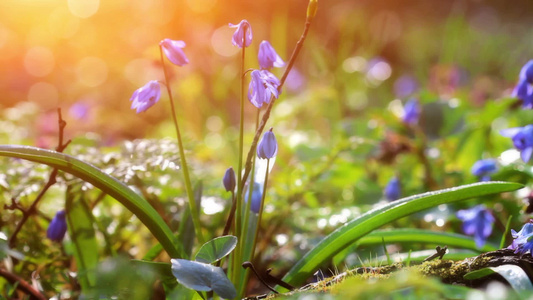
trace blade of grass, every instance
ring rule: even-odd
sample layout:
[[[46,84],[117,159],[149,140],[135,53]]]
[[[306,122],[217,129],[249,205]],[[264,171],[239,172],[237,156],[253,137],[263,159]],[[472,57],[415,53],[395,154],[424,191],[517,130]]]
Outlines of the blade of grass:
[[[505,229],[500,242],[500,247],[498,248],[503,249],[505,246],[506,242],[506,238],[509,233],[510,229],[511,219],[512,221],[512,215],[510,215],[507,220]]]
[[[57,152],[28,146],[8,145],[0,145],[0,156],[12,157],[27,160],[44,164],[71,174],[93,185],[117,200],[138,217],[141,222],[148,228],[157,240],[161,243],[163,247],[172,258],[178,258],[185,257],[181,245],[173,242],[174,238],[171,230],[161,217],[147,201],[117,179],[105,173],[99,169],[72,156]]]
[[[382,207],[374,209],[349,222],[336,230],[322,240],[293,266],[285,276],[283,280],[293,285],[299,285],[305,281],[318,267],[326,262],[343,249],[372,231],[390,222],[413,213],[439,205],[482,196],[516,190],[524,186],[520,184],[505,182],[482,182],[448,189],[430,192],[394,201]]]

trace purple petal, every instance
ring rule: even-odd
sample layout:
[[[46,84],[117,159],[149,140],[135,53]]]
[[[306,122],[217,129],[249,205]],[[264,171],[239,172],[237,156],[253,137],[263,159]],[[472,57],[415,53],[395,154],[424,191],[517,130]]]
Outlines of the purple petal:
[[[528,147],[521,151],[521,157],[524,162],[529,162],[533,153],[533,147]]]

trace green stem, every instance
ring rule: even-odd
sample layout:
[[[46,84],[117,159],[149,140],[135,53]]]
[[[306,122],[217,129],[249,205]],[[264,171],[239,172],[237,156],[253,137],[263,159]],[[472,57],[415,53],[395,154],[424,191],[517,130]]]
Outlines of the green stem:
[[[267,164],[265,174],[264,187],[263,185],[262,195],[259,213],[258,214],[258,219],[253,240],[251,253],[250,257],[250,261],[252,261],[255,255],[256,246],[257,242],[258,234],[260,230],[262,217],[263,213],[265,200],[266,196],[266,190],[268,181],[270,165],[270,159],[267,159]],[[245,276],[241,285],[241,287],[245,287],[247,285],[248,277],[249,276]],[[239,291],[241,297],[244,292],[244,288]],[[251,203],[251,197],[249,197],[249,201],[247,202]],[[249,271],[247,269],[246,275],[247,275]],[[253,177],[253,172],[252,175]]]
[[[199,243],[202,244],[204,243],[204,239],[202,234],[198,210],[194,197],[194,195],[190,179],[188,167],[186,160],[184,149],[178,124],[177,117],[172,94],[169,82],[169,79],[166,67],[164,62],[164,58],[162,48],[160,45],[160,56],[165,78],[165,84],[169,96],[172,113],[173,120],[176,131],[179,149],[181,164],[183,172],[188,200],[194,226],[197,238]]]
[[[241,256],[240,246],[242,243],[242,237],[240,236],[242,223],[242,192],[243,188],[241,172],[242,168],[244,141],[244,102],[245,80],[244,76],[245,72],[244,70],[245,62],[245,46],[246,27],[243,36],[243,42],[241,62],[241,77],[240,114],[239,141],[239,149],[238,166],[236,174],[237,176],[237,185],[236,206],[235,229],[235,233],[238,240],[238,244],[234,252],[234,258],[232,262],[233,266],[233,283],[236,284],[240,277],[240,273],[241,267],[240,268]]]

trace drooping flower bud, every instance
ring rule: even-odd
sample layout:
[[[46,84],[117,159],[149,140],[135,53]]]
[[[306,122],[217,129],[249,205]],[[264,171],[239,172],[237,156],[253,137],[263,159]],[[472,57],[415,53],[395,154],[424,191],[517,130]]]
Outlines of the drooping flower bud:
[[[61,242],[63,239],[67,230],[66,215],[65,210],[60,210],[62,211],[58,211],[50,223],[48,228],[47,231],[47,237],[51,240],[57,242]]]
[[[474,236],[476,247],[481,248],[485,243],[487,239],[492,232],[493,224],[495,220],[490,211],[482,205],[478,205],[470,209],[464,210],[459,210],[456,215],[459,219],[463,221],[462,229],[465,234]]]
[[[251,44],[252,38],[252,30],[251,26],[248,22],[247,20],[242,20],[239,24],[235,24],[229,23],[229,27],[232,28],[237,28],[232,38],[232,44],[241,48],[246,47],[247,47]]]
[[[161,46],[165,55],[172,63],[176,65],[181,66],[185,65],[189,63],[189,61],[184,52],[183,49],[186,45],[184,41],[178,40],[172,40],[167,38],[162,40],[159,45]]]
[[[267,70],[253,70],[251,73],[251,80],[249,84],[248,94],[248,98],[251,103],[258,108],[261,108],[265,103],[268,104],[273,95],[276,99],[279,96],[278,89],[280,82],[275,75],[274,75]]]
[[[160,85],[158,81],[152,80],[142,87],[135,91],[130,99],[132,102],[131,109],[136,109],[136,113],[144,112],[145,111],[159,101],[161,93],[160,89]]]
[[[278,67],[279,68],[285,66],[285,62],[281,58],[269,42],[265,40],[263,40],[260,45],[258,54],[258,58],[259,64],[261,69],[269,70],[274,67]]]
[[[272,128],[270,128],[270,130],[264,133],[263,138],[262,138],[257,147],[257,154],[259,158],[266,159],[270,159],[276,156],[278,148],[277,142],[274,133],[272,132]]]
[[[388,183],[385,188],[384,193],[386,199],[390,201],[398,200],[401,196],[401,185],[399,180],[397,177],[393,177]]]
[[[232,167],[231,167],[227,169],[223,178],[223,184],[227,192],[233,192],[235,188],[236,184],[236,178],[235,173]]]

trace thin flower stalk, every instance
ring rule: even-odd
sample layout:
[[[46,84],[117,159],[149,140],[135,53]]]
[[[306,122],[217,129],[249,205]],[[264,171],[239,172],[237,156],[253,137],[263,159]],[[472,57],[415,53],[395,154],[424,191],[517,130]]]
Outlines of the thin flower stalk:
[[[165,84],[169,96],[173,120],[176,131],[179,149],[181,164],[183,172],[188,200],[196,235],[198,240],[200,244],[204,243],[203,235],[201,229],[198,210],[194,197],[194,193],[192,187],[189,172],[182,140],[177,120],[177,117],[173,99],[172,92],[170,87],[168,73],[165,65],[162,46],[160,46],[160,56],[164,74],[165,78]]]

